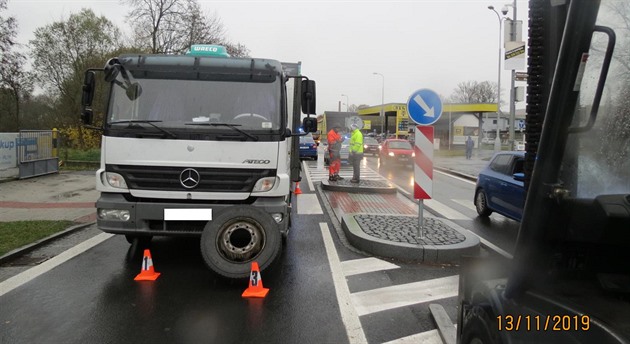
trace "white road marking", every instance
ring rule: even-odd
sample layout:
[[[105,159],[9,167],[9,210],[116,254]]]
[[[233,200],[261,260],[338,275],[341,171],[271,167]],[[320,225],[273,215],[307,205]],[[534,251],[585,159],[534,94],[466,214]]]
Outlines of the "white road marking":
[[[452,199],[452,201],[474,212],[476,212],[476,208],[474,205],[472,200],[466,200],[456,199]]]
[[[313,183],[312,183],[309,171],[308,166],[306,163],[306,161],[302,161],[302,164],[303,170],[306,176],[308,185],[310,191],[314,192],[315,190]]]
[[[476,185],[476,182],[471,181],[466,179],[455,176],[448,173],[442,172],[443,171],[434,170],[434,173],[438,173],[449,177],[455,179],[456,179],[469,184]]]
[[[419,333],[384,343],[382,344],[443,344],[441,338],[437,329],[435,330],[431,330]]]
[[[458,275],[447,277],[387,287],[365,291],[352,294],[351,298],[355,306],[357,314],[360,316],[391,309],[421,303],[457,296],[458,294]]]
[[[329,263],[331,269],[332,277],[339,306],[341,315],[348,337],[349,343],[368,343],[360,321],[356,311],[352,304],[350,293],[344,276],[339,258],[331,235],[327,223],[319,223]]]
[[[473,234],[477,236],[482,244],[494,251],[498,253],[507,258],[512,259],[513,257],[511,254],[492,243],[473,232],[469,230],[468,231]]]
[[[442,216],[448,219],[453,220],[469,220],[471,218],[439,202],[434,199],[430,199],[428,200],[424,200],[424,205],[430,208]]]
[[[301,194],[296,196],[297,200],[297,212],[299,215],[316,214],[323,214],[323,211],[320,205],[316,194]]]
[[[399,266],[374,257],[359,259],[348,260],[340,263],[343,270],[345,276],[350,276],[359,274],[400,268]]]
[[[101,233],[65,251],[49,260],[46,261],[17,275],[10,278],[0,283],[0,296],[1,296],[20,286],[47,272],[69,260],[112,237],[114,234]]]

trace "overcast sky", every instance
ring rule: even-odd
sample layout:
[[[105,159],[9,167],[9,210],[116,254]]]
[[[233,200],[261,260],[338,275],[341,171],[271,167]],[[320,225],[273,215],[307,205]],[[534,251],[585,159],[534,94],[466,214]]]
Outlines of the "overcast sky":
[[[490,4],[499,10],[509,1],[479,1],[475,0],[341,1],[290,0],[284,1],[201,1],[200,5],[208,13],[215,13],[222,21],[231,40],[242,43],[250,49],[252,57],[272,58],[284,62],[302,62],[302,73],[317,82],[317,113],[337,110],[340,100],[345,111],[346,94],[350,104],[380,105],[382,78],[373,72],[383,73],[385,82],[384,103],[404,103],[414,91],[423,88],[433,89],[444,97],[450,96],[459,82],[472,80],[496,82],[499,50],[499,21],[495,13],[487,8]],[[127,33],[125,17],[130,9],[116,0],[9,0],[7,13],[17,19],[19,27],[18,43],[27,44],[36,28],[64,19],[86,7],[108,18]],[[527,39],[527,0],[518,0],[517,19],[524,21],[523,38]],[[502,69],[502,98],[507,101],[509,94],[509,72]],[[508,109],[507,102],[503,101],[504,112]],[[517,108],[523,108],[525,103],[517,103]],[[510,7],[508,17],[513,15]]]

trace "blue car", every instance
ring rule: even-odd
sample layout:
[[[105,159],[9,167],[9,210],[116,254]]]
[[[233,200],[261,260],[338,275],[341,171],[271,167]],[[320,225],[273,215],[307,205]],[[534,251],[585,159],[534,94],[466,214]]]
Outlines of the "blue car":
[[[496,212],[507,217],[520,222],[522,216],[526,196],[524,186],[524,166],[525,152],[520,151],[518,152],[500,152],[495,154],[488,165],[480,173],[477,179],[474,202],[477,212],[481,217],[488,217],[492,212]]]
[[[314,160],[318,159],[317,149],[317,145],[312,136],[312,134],[309,134],[305,136],[300,136],[299,141],[299,158],[301,159],[310,158]]]

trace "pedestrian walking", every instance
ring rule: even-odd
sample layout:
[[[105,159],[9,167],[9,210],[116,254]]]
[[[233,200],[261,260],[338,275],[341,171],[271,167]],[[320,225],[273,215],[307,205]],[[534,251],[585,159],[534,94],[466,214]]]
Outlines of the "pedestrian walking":
[[[472,151],[474,146],[474,142],[471,137],[469,135],[465,143],[466,147],[466,159],[471,159],[472,155]]]
[[[328,132],[327,137],[328,142],[329,162],[329,181],[335,181],[345,179],[339,175],[341,161],[340,152],[343,139],[339,132],[340,129],[339,126],[335,126]]]
[[[350,140],[349,153],[353,168],[353,179],[350,181],[353,183],[360,183],[360,164],[363,157],[363,149],[364,147],[363,136],[357,125],[353,124],[351,127],[352,132]]]

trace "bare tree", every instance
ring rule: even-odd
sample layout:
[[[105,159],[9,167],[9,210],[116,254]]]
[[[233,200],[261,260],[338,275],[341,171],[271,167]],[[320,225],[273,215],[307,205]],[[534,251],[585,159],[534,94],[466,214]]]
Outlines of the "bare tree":
[[[225,30],[223,25],[216,13],[211,15],[204,13],[196,0],[122,0],[133,8],[126,18],[133,28],[135,45],[148,52],[156,54],[161,53],[185,53],[192,44],[220,44],[225,46],[231,56],[245,56],[250,52],[245,46],[239,43],[233,43],[226,38]]]
[[[481,82],[473,81],[468,81],[466,82],[460,82],[449,98],[449,101],[456,103],[495,103],[497,98],[497,84],[486,81]]]

